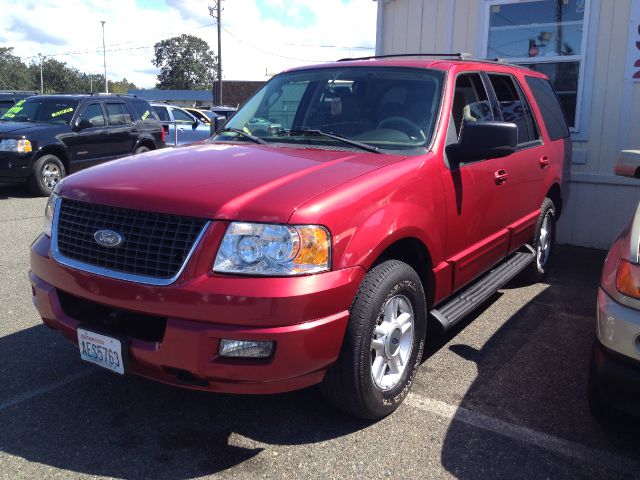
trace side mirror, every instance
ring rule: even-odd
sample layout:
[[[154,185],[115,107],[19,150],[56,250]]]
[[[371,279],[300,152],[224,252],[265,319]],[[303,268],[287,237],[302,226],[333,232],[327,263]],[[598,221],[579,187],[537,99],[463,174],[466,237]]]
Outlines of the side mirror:
[[[517,145],[517,127],[514,123],[490,121],[484,121],[472,122],[464,120],[463,122],[458,143],[449,145],[445,148],[448,157],[458,163],[505,157],[515,152]]]
[[[193,130],[197,129],[201,122],[197,119],[196,118],[192,124],[192,128]]]
[[[78,130],[86,129],[88,128],[92,128],[94,125],[92,121],[88,119],[80,119],[76,124],[77,131]]]
[[[210,129],[211,135],[213,135],[219,130],[223,127],[227,120],[227,118],[223,116],[216,116],[212,121],[210,124]]]
[[[640,178],[640,150],[622,150],[619,155],[615,165],[615,174],[621,176],[636,178]]]

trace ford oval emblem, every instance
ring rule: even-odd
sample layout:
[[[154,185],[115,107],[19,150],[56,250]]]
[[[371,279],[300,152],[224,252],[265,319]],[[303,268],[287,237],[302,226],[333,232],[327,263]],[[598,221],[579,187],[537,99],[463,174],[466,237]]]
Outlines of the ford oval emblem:
[[[124,242],[124,238],[118,233],[112,230],[106,229],[102,229],[94,232],[94,238],[97,243],[103,247],[112,248],[120,246]]]

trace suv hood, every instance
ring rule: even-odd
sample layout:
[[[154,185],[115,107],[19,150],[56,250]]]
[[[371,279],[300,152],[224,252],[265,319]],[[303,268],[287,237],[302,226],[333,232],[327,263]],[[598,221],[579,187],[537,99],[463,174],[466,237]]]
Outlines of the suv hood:
[[[128,208],[223,220],[239,220],[265,222],[286,222],[298,206],[329,189],[365,173],[402,160],[403,156],[354,151],[341,151],[268,145],[200,144],[187,147],[160,150],[118,160],[82,171],[65,179],[57,189],[62,196],[78,200]]]
[[[42,130],[60,129],[60,127],[65,127],[65,125],[58,125],[43,123],[21,122],[6,122],[2,121],[0,124],[0,136],[6,137],[7,136],[25,135]]]

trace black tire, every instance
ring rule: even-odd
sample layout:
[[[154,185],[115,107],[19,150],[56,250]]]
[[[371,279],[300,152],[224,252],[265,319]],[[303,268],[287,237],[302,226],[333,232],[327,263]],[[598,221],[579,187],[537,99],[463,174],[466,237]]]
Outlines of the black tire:
[[[531,245],[534,249],[536,253],[536,259],[524,270],[524,275],[529,282],[536,283],[542,281],[545,275],[548,273],[555,241],[556,221],[556,210],[553,202],[550,198],[545,197],[541,205],[541,211],[536,226],[534,237],[532,238]],[[544,247],[548,244],[548,250]],[[545,219],[547,220],[545,229]]]
[[[408,264],[395,260],[390,260],[379,264],[367,273],[356,295],[350,311],[350,317],[339,357],[335,364],[330,367],[321,386],[324,395],[328,402],[348,414],[365,419],[379,419],[393,412],[400,404],[408,393],[423,354],[427,320],[427,311],[423,286],[417,273]],[[390,381],[389,388],[382,388],[378,383],[387,376],[383,375],[374,380],[372,370],[377,358],[390,355],[389,363],[377,371],[392,373],[392,364],[397,365],[395,357],[403,354],[401,349],[405,350],[400,372],[395,374],[397,380],[395,384]],[[388,335],[381,337],[377,330],[383,325],[394,325],[386,321],[394,316],[389,314],[396,306],[397,321],[406,316],[409,304],[412,312],[413,329],[402,334],[399,327],[389,331]],[[405,313],[401,313],[400,304],[406,306]],[[410,348],[405,347],[410,337],[411,343]],[[378,351],[374,347],[374,337],[377,343]],[[395,349],[395,353],[389,353],[388,349]]]
[[[146,146],[142,145],[144,146],[139,146],[139,147],[135,149],[134,154],[135,155],[150,151],[150,149]]]
[[[56,184],[65,177],[66,173],[64,165],[60,159],[54,155],[46,154],[37,159],[34,163],[28,182],[30,190],[36,195],[41,196],[49,196]]]

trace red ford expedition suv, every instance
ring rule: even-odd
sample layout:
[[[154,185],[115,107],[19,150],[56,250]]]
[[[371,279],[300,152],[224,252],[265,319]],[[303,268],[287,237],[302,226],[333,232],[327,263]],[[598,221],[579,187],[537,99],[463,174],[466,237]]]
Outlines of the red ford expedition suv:
[[[31,246],[32,299],[45,323],[77,344],[81,358],[121,374],[132,373],[170,384],[218,392],[253,393],[283,392],[320,383],[327,400],[352,415],[377,419],[393,411],[406,396],[422,357],[425,338],[438,328],[448,329],[522,270],[537,280],[548,270],[556,220],[560,212],[563,162],[570,156],[569,132],[558,100],[546,77],[531,70],[502,63],[443,58],[417,60],[405,58],[351,60],[286,71],[270,80],[207,143],[155,152],[94,167],[70,176],[56,186],[45,210],[45,231]]]

